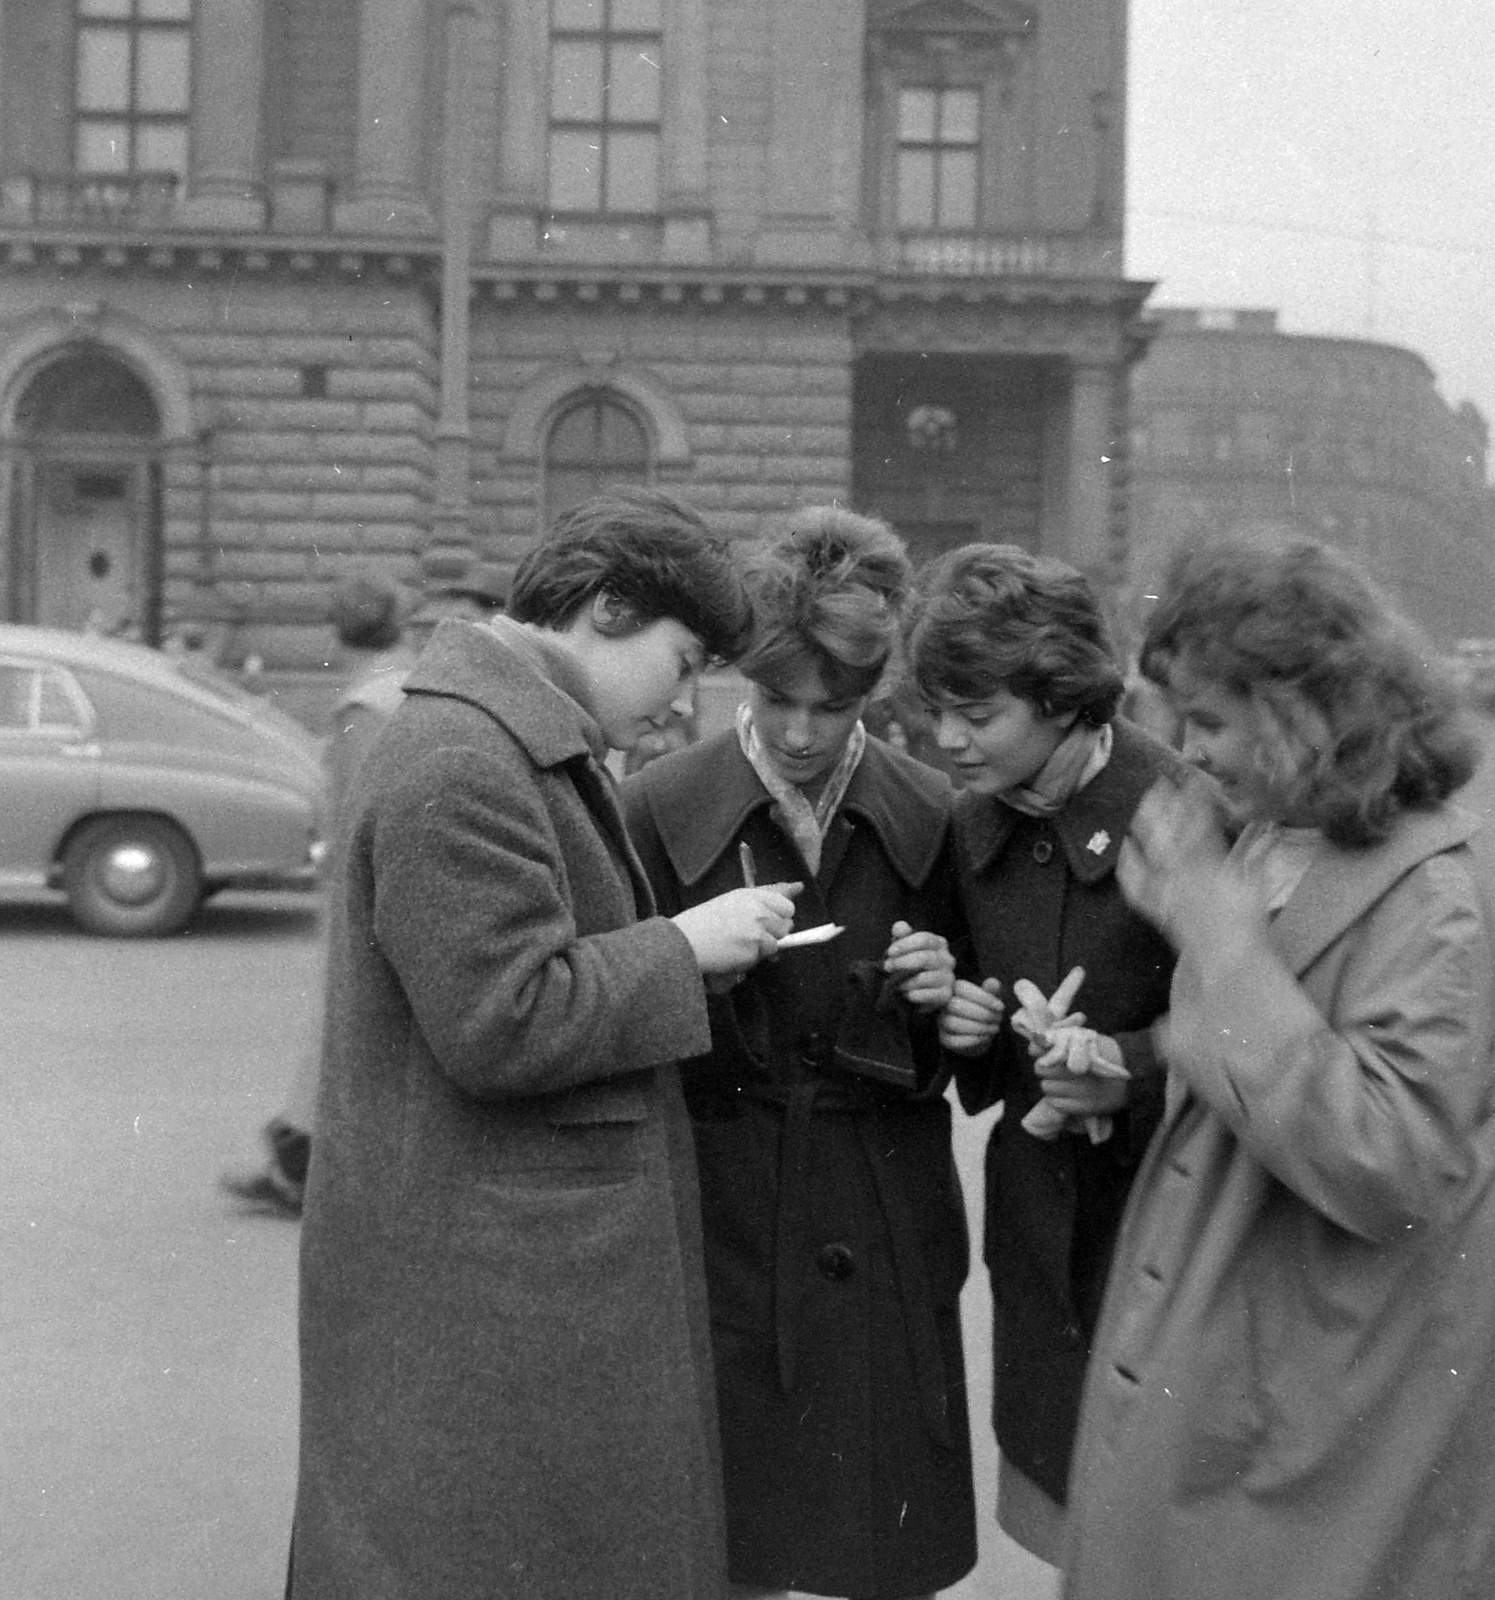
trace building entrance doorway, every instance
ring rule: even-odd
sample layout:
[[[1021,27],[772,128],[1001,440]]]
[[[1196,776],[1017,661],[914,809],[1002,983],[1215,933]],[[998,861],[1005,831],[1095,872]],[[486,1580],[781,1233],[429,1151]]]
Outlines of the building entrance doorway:
[[[9,442],[11,482],[7,562],[8,615],[13,620],[159,642],[161,586],[161,481],[159,413],[145,385],[121,362],[104,351],[81,350],[56,360],[33,379],[16,408],[16,433]]]

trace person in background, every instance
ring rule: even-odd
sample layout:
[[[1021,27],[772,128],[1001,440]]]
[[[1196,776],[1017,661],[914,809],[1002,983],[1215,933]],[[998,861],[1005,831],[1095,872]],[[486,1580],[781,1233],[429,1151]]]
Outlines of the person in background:
[[[1156,1031],[1168,1075],[1167,1114],[1134,1185],[1087,1379],[1070,1499],[1065,1593],[1069,1600],[1438,1600],[1495,1594],[1495,1088],[1491,1056],[1494,970],[1487,896],[1468,846],[1474,822],[1446,801],[1472,770],[1475,749],[1433,655],[1344,556],[1297,536],[1265,533],[1188,550],[1174,564],[1147,629],[1142,660],[1182,720],[1184,753],[1209,776],[1225,810],[1197,784],[1161,783],[1138,807],[1119,866],[1124,891],[1179,951],[1168,1015]]]
[[[468,1600],[519,1593],[531,1600],[698,1600],[724,1583],[718,1477],[694,1166],[675,1062],[710,1043],[703,974],[728,979],[771,953],[792,923],[794,884],[741,888],[668,917],[657,913],[601,761],[692,703],[695,680],[708,658],[735,656],[749,613],[730,551],[679,501],[640,488],[598,496],[564,513],[518,565],[507,615],[482,626],[440,624],[354,786],[332,905],[327,1027],[301,1243],[301,1427],[290,1600]]]
[[[648,765],[623,785],[623,809],[659,905],[682,912],[753,878],[803,880],[796,925],[837,927],[834,938],[784,952],[710,998],[711,1043],[683,1067],[700,1168],[708,1289],[721,1423],[730,1577],[739,1596],[797,1591],[867,1600],[923,1595],[954,1582],[975,1564],[976,1546],[958,1296],[968,1268],[964,1208],[954,1167],[936,1015],[951,989],[952,961],[944,935],[953,905],[948,780],[865,733],[860,715],[893,655],[910,568],[903,544],[886,525],[839,508],[804,508],[746,558],[755,627],[739,666],[750,686],[735,727]]]
[[[1163,938],[1127,905],[1114,872],[1135,806],[1159,774],[1179,767],[1171,753],[1115,714],[1124,685],[1097,596],[1085,577],[1066,564],[1009,546],[971,545],[939,557],[922,575],[906,623],[910,675],[929,708],[934,738],[962,779],[954,810],[961,906],[974,951],[975,971],[959,980],[941,1031],[956,1056],[959,1096],[968,1113],[1003,1106],[986,1150],[984,1251],[993,1293],[994,1425],[1000,1451],[997,1518],[1008,1535],[1051,1565],[1058,1560],[1070,1459],[1085,1365],[1127,1192],[1161,1110],[1163,1081],[1149,1029],[1167,1005],[1172,954]],[[1027,980],[1048,999],[1077,968],[1084,972],[1075,1004],[1092,1030],[1081,1042],[1117,1069],[1110,1075],[1070,1072],[1070,1052],[1045,1029],[1003,1027],[1004,1003],[1024,1026],[1014,989]]]
[[[403,699],[403,685],[419,651],[442,617],[482,621],[500,611],[507,600],[507,581],[500,567],[480,562],[458,578],[432,586],[402,626],[403,594],[395,585],[362,576],[346,581],[335,591],[328,615],[340,646],[350,659],[347,680],[331,708],[331,730],[323,751],[330,846],[335,851],[354,778],[380,729]],[[311,1044],[301,1053],[285,1104],[261,1131],[267,1155],[262,1167],[224,1174],[220,1187],[250,1208],[293,1218],[301,1213],[312,1142],[312,1123],[321,1050],[322,995],[319,981]],[[334,859],[324,873],[325,882],[335,881]]]

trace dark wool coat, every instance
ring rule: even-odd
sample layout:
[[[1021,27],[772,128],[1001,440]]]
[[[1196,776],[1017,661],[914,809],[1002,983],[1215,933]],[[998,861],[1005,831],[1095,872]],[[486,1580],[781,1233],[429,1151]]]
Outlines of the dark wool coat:
[[[1468,818],[1451,809],[1404,816],[1391,839],[1364,851],[1322,847],[1269,930],[1270,950],[1236,957],[1226,971],[1181,959],[1163,1040],[1170,1075],[1167,1117],[1140,1171],[1123,1227],[1087,1382],[1068,1521],[1068,1600],[1485,1600],[1495,1593],[1495,1078],[1492,1068],[1492,952],[1488,898],[1472,878]]]
[[[1160,772],[1180,770],[1176,756],[1133,726],[1118,719],[1109,764],[1053,818],[1035,819],[975,793],[960,794],[955,809],[962,905],[974,948],[976,978],[998,977],[1010,1015],[1014,980],[1028,977],[1048,995],[1076,964],[1088,973],[1076,1003],[1092,1027],[1117,1038],[1134,1083],[1110,1141],[1095,1147],[1082,1132],[1039,1141],[1019,1125],[1041,1094],[1026,1042],[1006,1026],[988,1056],[960,1062],[956,1070],[962,1102],[973,1113],[1000,1101],[1005,1108],[986,1149],[985,1253],[994,1299],[994,1424],[1003,1455],[1062,1504],[1083,1378],[1114,1241],[1136,1165],[1161,1113],[1163,1085],[1148,1026],[1166,1011],[1173,956],[1165,940],[1127,905],[1115,877],[1116,858],[1138,801]]]
[[[727,1506],[729,1572],[736,1581],[875,1600],[945,1588],[974,1566],[976,1551],[958,1299],[967,1268],[967,1241],[933,1021],[913,1015],[879,969],[895,921],[947,932],[953,909],[953,873],[947,843],[948,785],[944,777],[871,739],[828,835],[817,880],[771,814],[772,802],[730,731],[647,767],[623,786],[625,813],[662,909],[672,911],[742,885],[738,841],[751,845],[760,882],[804,880],[796,925],[835,921],[847,930],[831,943],[783,953],[711,1003],[712,1052],[683,1068],[700,1166]]]
[[[703,985],[689,943],[653,906],[597,753],[598,731],[522,629],[443,623],[359,776],[344,879],[335,891],[324,1073],[302,1240],[302,1431],[294,1539],[294,1600],[702,1600],[725,1585],[714,1413],[690,1133],[672,1062],[709,1042]]]

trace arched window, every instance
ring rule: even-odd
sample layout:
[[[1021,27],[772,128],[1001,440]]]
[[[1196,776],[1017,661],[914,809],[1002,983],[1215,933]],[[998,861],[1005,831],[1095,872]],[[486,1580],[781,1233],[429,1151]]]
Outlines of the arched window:
[[[647,432],[633,412],[608,394],[594,391],[579,398],[560,412],[550,430],[545,449],[545,512],[547,521],[606,486],[622,483],[647,484],[652,476]]]

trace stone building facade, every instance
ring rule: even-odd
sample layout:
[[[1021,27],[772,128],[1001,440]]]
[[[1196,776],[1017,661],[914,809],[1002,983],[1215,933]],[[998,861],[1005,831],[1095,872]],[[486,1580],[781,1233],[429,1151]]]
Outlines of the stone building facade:
[[[1293,521],[1355,555],[1440,644],[1495,634],[1495,496],[1485,478],[1488,432],[1484,419],[1469,402],[1452,409],[1441,397],[1428,364],[1410,350],[1374,341],[1284,334],[1273,311],[1179,309],[1155,312],[1159,333],[1133,374],[1130,485],[1133,543],[1129,592],[1134,606],[1154,590],[1173,549],[1212,532],[1257,521]]]
[[[734,537],[798,503],[836,498],[889,516],[922,556],[970,538],[1006,538],[1065,555],[1113,586],[1124,575],[1127,372],[1147,337],[1139,312],[1148,289],[1121,272],[1126,0],[322,0],[0,0],[0,586],[4,616],[201,643],[228,665],[263,662],[265,682],[314,719],[326,655],[328,589],[347,572],[381,571],[413,585],[478,559],[514,562],[548,515],[606,481],[649,481],[677,489]]]

